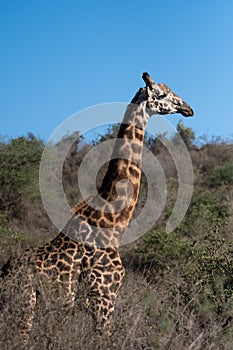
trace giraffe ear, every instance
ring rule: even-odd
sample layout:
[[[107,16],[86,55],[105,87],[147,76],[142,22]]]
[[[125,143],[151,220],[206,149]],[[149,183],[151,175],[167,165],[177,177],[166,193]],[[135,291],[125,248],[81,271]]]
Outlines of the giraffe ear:
[[[142,74],[142,78],[146,84],[146,88],[147,87],[151,90],[153,89],[159,92],[160,92],[160,88],[159,88],[158,84],[156,84],[147,72],[145,72]]]

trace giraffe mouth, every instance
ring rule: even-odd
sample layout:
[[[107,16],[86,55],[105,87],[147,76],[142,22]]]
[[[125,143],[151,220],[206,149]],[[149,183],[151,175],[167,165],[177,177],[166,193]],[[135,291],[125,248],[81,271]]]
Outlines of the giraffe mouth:
[[[185,104],[181,106],[183,107],[181,107],[179,112],[184,116],[186,117],[190,117],[194,115],[194,113],[192,109],[189,105],[185,103]]]

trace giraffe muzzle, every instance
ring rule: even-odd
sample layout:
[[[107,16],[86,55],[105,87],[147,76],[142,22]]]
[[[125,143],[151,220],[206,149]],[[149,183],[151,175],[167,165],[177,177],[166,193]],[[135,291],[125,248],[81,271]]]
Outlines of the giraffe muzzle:
[[[184,103],[180,108],[179,113],[180,113],[184,116],[186,117],[190,117],[194,115],[193,109],[186,103]]]

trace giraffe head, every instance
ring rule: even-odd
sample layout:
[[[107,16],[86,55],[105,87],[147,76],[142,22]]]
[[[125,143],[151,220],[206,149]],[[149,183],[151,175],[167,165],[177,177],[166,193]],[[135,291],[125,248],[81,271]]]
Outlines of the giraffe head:
[[[177,95],[165,84],[156,84],[149,75],[148,73],[143,73],[142,77],[146,84],[146,88],[141,88],[132,101],[134,103],[139,103],[146,102],[147,112],[150,116],[156,114],[161,114],[159,115],[168,114],[172,114],[179,113],[186,117],[193,116],[193,112],[192,108]]]

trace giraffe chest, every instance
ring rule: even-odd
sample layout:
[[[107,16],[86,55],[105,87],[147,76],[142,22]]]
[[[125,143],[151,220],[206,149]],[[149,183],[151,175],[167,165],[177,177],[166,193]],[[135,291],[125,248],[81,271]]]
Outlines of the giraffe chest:
[[[59,252],[51,254],[48,258],[45,254],[44,258],[37,258],[36,262],[37,266],[37,270],[35,282],[36,282],[36,287],[45,304],[47,309],[54,307],[61,306],[66,304],[72,306],[76,296],[78,287],[78,280],[80,275],[81,269],[81,258],[74,259],[63,253],[57,253]]]
[[[64,251],[54,250],[56,251],[38,253],[36,256],[36,262],[38,273],[45,276],[49,279],[64,283],[68,283],[73,281],[77,279],[80,273],[81,268],[81,264],[83,256],[81,252],[68,251]]]

